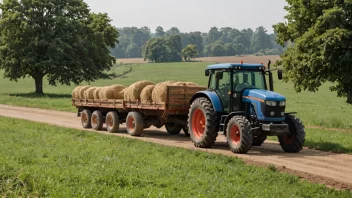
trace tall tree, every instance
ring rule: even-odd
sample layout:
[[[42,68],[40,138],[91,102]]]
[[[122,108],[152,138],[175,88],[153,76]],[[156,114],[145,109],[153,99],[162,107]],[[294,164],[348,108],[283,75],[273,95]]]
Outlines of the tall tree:
[[[116,59],[110,56],[109,47],[114,47],[118,37],[117,29],[110,25],[111,19],[105,14],[95,14],[90,12],[88,5],[81,0],[72,0],[60,1],[50,0],[44,1],[20,0],[5,0],[0,5],[2,12],[0,20],[0,68],[5,70],[4,76],[12,80],[16,80],[23,77],[30,76],[35,80],[35,93],[43,94],[43,78],[47,77],[49,84],[54,86],[58,83],[69,85],[71,82],[78,84],[84,81],[90,82],[102,76],[104,71],[109,70]]]
[[[171,29],[166,32],[166,35],[170,36],[177,35],[181,33],[179,29],[176,27],[172,27]]]
[[[143,54],[144,60],[149,60],[153,62],[163,62],[167,60],[167,46],[166,48],[164,39],[160,38],[152,38],[144,45],[143,50]]]
[[[191,44],[187,46],[185,46],[187,47],[182,50],[182,57],[183,57],[185,61],[190,61],[190,60],[198,55],[198,53],[196,45]]]
[[[165,33],[164,29],[160,26],[159,25],[156,29],[155,37],[159,38],[164,36],[165,34]]]
[[[164,38],[165,42],[165,46],[167,47],[168,53],[167,57],[167,61],[173,62],[177,62],[182,61],[181,50],[182,52],[182,47],[181,36],[179,35],[175,35],[168,37]]]
[[[268,49],[272,48],[272,44],[269,35],[267,34],[267,30],[263,27],[261,26],[257,28],[253,36],[251,46],[252,44],[252,50],[254,50],[254,52],[257,52],[262,49]]]
[[[137,45],[132,43],[132,44],[129,45],[126,50],[126,56],[129,58],[136,58],[141,57],[141,54],[140,49]]]
[[[282,60],[277,63],[283,67],[285,72],[284,79],[286,82],[292,79],[296,91],[308,90],[313,92],[317,91],[322,84],[328,81],[335,84],[329,88],[333,91],[337,91],[337,97],[343,97],[347,96],[347,102],[352,104],[352,47],[350,43],[352,39],[352,0],[320,1],[308,1],[290,0],[285,8],[288,13],[285,18],[287,19],[287,23],[279,23],[273,26],[278,35],[277,40],[283,46],[288,40],[295,44],[286,50],[282,56]]]

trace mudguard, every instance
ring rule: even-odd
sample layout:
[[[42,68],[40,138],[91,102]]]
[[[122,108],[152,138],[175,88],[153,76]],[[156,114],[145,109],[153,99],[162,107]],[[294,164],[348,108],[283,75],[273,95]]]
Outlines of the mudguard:
[[[200,91],[195,94],[190,101],[190,105],[196,99],[200,97],[204,97],[208,98],[211,102],[213,106],[215,111],[221,113],[223,112],[223,109],[221,101],[219,97],[215,92],[211,91]]]

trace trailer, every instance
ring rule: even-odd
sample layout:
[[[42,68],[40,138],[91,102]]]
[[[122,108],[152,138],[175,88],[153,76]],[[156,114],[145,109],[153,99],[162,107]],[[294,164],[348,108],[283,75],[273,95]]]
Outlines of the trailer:
[[[165,94],[165,103],[159,104],[151,101],[147,103],[142,103],[141,101],[113,100],[106,100],[82,99],[72,98],[72,105],[76,107],[78,111],[77,116],[81,118],[82,127],[87,129],[90,128],[99,131],[103,129],[103,125],[105,124],[107,131],[111,133],[115,133],[119,132],[120,125],[126,123],[126,128],[129,135],[134,136],[142,136],[143,130],[153,126],[160,128],[164,126],[169,134],[173,135],[178,134],[183,130],[186,135],[188,135],[188,115],[190,107],[190,101],[197,92],[206,90],[206,87],[167,86]]]

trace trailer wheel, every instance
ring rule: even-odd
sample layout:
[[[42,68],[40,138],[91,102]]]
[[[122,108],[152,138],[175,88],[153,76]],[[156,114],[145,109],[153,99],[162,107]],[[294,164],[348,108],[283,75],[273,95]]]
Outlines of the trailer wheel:
[[[226,137],[230,148],[231,148],[232,152],[237,153],[243,154],[248,152],[250,149],[252,144],[253,138],[251,131],[251,127],[249,122],[245,117],[241,116],[235,116],[230,119],[230,120],[227,125],[227,133]]]
[[[106,126],[108,132],[112,133],[116,133],[120,130],[119,129],[120,122],[118,113],[114,111],[110,111],[106,116],[105,122]]]
[[[290,135],[278,136],[279,141],[280,145],[285,152],[292,153],[297,153],[301,150],[302,150],[305,140],[305,134],[304,127],[300,119],[292,115],[288,115],[287,117],[286,115],[285,123],[289,124],[289,129],[292,134],[293,135]]]
[[[218,118],[217,114],[214,109],[211,102],[207,98],[201,97],[194,100],[191,106],[189,111],[188,122],[188,126],[190,137],[192,141],[196,147],[204,148],[208,148],[212,147],[215,142],[218,135]]]
[[[92,111],[90,109],[86,109],[82,111],[81,114],[81,123],[83,128],[87,129],[92,127],[91,122]]]
[[[180,133],[182,128],[182,125],[181,125],[174,123],[167,123],[166,122],[165,127],[167,131],[170,135],[176,135]]]
[[[103,116],[101,112],[102,111],[96,110],[95,110],[92,115],[91,120],[92,128],[97,131],[102,130],[103,126]]]
[[[136,112],[129,112],[126,119],[126,125],[128,134],[132,136],[141,136],[143,132],[144,126],[143,118],[140,113]]]
[[[267,137],[266,135],[263,135],[259,136],[253,136],[253,139],[252,146],[261,146],[267,138]]]

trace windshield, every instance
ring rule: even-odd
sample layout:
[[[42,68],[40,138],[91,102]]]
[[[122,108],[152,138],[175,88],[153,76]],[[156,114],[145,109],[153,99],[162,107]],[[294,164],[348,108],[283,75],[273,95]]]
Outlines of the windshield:
[[[259,71],[238,71],[234,73],[233,81],[234,85],[234,91],[236,92],[240,92],[247,88],[266,89],[264,79],[263,73]]]

